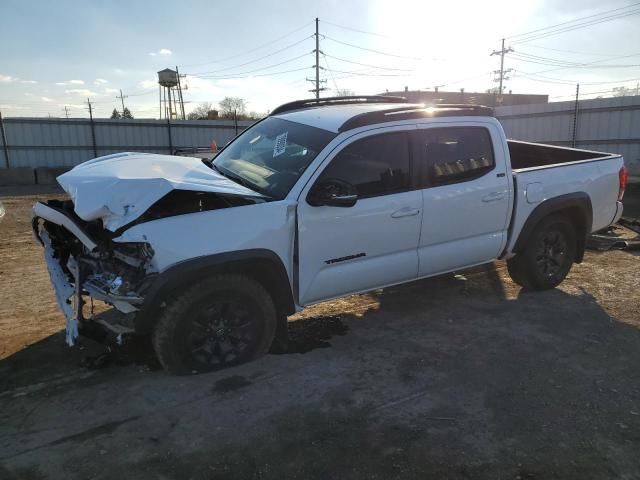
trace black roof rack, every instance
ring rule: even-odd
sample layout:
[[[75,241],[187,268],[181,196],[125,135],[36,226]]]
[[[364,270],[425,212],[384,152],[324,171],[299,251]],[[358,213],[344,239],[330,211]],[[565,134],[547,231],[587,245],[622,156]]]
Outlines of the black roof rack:
[[[377,95],[371,96],[364,95],[360,96],[348,96],[330,97],[315,99],[298,100],[281,105],[273,110],[269,115],[274,115],[284,113],[289,111],[322,106],[354,104],[381,103],[407,103],[406,98],[397,96],[385,96]]]
[[[339,129],[340,132],[372,124],[401,120],[439,117],[460,116],[494,116],[493,108],[479,105],[463,104],[438,104],[438,105],[419,107],[412,106],[398,107],[386,110],[365,112],[355,116],[345,122]]]

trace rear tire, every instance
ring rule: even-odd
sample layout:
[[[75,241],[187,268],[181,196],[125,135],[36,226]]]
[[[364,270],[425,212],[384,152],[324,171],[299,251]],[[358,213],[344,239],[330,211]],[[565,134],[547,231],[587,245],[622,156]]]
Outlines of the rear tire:
[[[555,215],[542,220],[532,233],[530,238],[525,247],[514,257],[507,261],[508,271],[513,281],[526,289],[533,290],[545,290],[554,288],[562,282],[569,272],[575,260],[577,248],[576,235],[574,226],[565,216]]]
[[[219,274],[192,286],[178,296],[168,301],[159,318],[152,335],[153,346],[159,361],[168,372],[179,375],[212,371],[247,362],[264,355],[269,349],[274,338],[276,329],[276,310],[270,295],[260,283],[245,275]]]

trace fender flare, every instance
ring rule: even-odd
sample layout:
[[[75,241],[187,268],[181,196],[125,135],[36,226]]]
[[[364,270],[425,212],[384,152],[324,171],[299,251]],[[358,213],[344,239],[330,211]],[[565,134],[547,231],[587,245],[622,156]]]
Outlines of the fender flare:
[[[541,203],[531,212],[519,234],[512,250],[516,254],[523,249],[537,225],[545,218],[552,214],[567,211],[571,211],[570,219],[576,228],[577,249],[576,254],[576,263],[581,263],[583,258],[586,242],[591,233],[592,229],[593,213],[591,200],[588,194],[584,192],[576,192],[551,198],[546,200]]]
[[[176,292],[191,284],[195,283],[208,275],[225,272],[246,274],[255,278],[262,283],[272,296],[277,309],[281,314],[290,315],[296,310],[290,280],[283,262],[275,252],[265,249],[248,249],[197,257],[174,264],[156,276],[144,294],[144,302],[140,310],[135,316],[134,323],[136,333],[145,334],[151,332],[166,299]]]

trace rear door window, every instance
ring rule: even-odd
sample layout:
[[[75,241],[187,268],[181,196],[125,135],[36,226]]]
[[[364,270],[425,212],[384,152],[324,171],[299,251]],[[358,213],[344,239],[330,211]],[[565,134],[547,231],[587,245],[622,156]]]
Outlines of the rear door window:
[[[495,168],[495,160],[489,131],[483,127],[450,127],[426,129],[418,132],[416,144],[417,156],[420,160],[420,166],[418,170],[419,184],[421,188],[432,186],[469,181],[484,175]]]

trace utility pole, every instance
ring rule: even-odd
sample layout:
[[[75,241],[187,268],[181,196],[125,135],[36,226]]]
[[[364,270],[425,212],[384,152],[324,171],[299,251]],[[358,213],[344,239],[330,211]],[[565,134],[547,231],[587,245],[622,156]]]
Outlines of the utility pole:
[[[121,100],[122,108],[122,116],[124,116],[124,109],[125,111],[124,100],[126,98],[128,98],[128,96],[124,96],[121,89],[120,90],[120,96],[118,96],[114,97]]]
[[[0,133],[3,145],[4,154],[5,160],[5,165],[7,169],[10,168],[9,155],[9,148],[7,144],[6,134],[3,119],[1,111],[0,113]]]
[[[181,114],[182,120],[185,120],[184,102],[183,99],[181,84],[180,79],[181,75],[179,73],[178,66],[176,66],[176,76],[178,84],[178,95],[180,103]]]
[[[94,155],[94,157],[98,157],[97,150],[96,141],[95,130],[95,126],[94,122],[93,117],[92,105],[89,98],[87,98],[87,101],[90,118],[90,123],[92,138],[92,143]]]
[[[65,116],[68,120],[69,117],[69,113],[68,108],[65,104],[64,108],[65,112]]]
[[[579,83],[576,86],[576,94],[574,107],[573,124],[572,147],[574,148],[576,147],[577,137],[578,120],[579,108]]]
[[[319,20],[317,17],[315,20],[316,31],[315,29],[315,42],[316,44],[313,53],[315,53],[315,79],[306,78],[306,80],[314,83],[315,86],[316,87],[308,91],[315,93],[315,98],[319,100],[320,92],[327,88],[319,86],[327,81],[325,80],[320,80],[320,71],[322,68],[319,64],[319,58],[320,53],[322,53],[319,49]]]
[[[505,48],[505,41],[504,37],[501,41],[501,47],[500,51],[494,50],[489,56],[500,55],[501,59],[500,64],[500,71],[494,71],[494,73],[499,75],[499,79],[494,80],[499,82],[498,95],[498,103],[502,102],[503,85],[503,81],[508,78],[504,75],[513,69],[504,70],[504,59],[505,55],[513,51],[512,47]]]
[[[315,51],[315,58],[316,56],[315,65],[316,69],[315,70],[315,79],[316,99],[318,99],[320,92],[319,63],[319,20],[316,16],[315,23],[316,28],[315,33],[315,44],[316,42]]]

